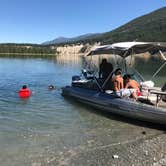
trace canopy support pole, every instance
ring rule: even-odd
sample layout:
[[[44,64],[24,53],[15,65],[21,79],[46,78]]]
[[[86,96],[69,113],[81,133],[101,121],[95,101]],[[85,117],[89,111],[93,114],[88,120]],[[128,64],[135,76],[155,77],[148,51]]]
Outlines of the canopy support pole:
[[[110,79],[111,78],[113,73],[114,73],[114,69],[108,76],[107,78],[104,82],[102,86],[102,90],[104,88],[106,84]]]
[[[131,69],[133,69],[135,73],[137,73],[141,80],[142,81],[144,81],[145,80],[143,76],[134,68]]]
[[[102,86],[102,90],[106,85],[108,81],[109,81],[112,76],[114,72],[114,69],[108,76],[104,82]],[[116,55],[114,50],[115,61],[115,65],[116,67],[114,68],[117,68],[118,64],[117,55]]]
[[[125,58],[128,52],[128,50],[124,53],[123,58],[123,67],[124,73],[127,73],[127,68],[126,59]]]
[[[101,92],[104,92],[103,88],[98,82],[97,77],[96,79],[95,74],[93,77],[98,87]]]
[[[159,52],[160,54],[164,60],[165,61],[166,61],[166,57],[160,49]]]
[[[161,56],[164,60],[164,62],[157,71],[153,74],[152,78],[154,78],[161,70],[166,64],[166,58],[164,54],[163,54],[161,50],[159,50],[159,52]]]
[[[154,78],[161,70],[166,64],[166,60],[160,67],[153,75],[152,78]]]
[[[104,91],[102,87],[99,83],[94,73],[93,74],[93,78],[95,81],[97,86],[101,92],[105,92]],[[90,61],[92,67],[92,54],[91,56],[91,63]]]

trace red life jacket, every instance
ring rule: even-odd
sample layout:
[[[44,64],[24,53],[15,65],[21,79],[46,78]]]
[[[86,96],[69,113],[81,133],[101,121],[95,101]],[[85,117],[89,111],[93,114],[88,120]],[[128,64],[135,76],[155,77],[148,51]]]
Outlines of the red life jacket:
[[[19,94],[20,97],[22,98],[26,98],[30,97],[31,93],[31,91],[27,88],[25,89],[20,89]]]

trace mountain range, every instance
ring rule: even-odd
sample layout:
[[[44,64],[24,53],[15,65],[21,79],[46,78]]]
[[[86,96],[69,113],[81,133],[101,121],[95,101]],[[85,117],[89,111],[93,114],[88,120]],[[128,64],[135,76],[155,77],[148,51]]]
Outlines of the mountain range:
[[[60,37],[53,40],[42,43],[42,44],[46,45],[61,44],[65,44],[88,43],[92,44],[96,42],[99,42],[103,44],[108,44],[116,42],[129,41],[151,41],[166,42],[166,7],[164,7],[145,15],[139,17],[114,30],[107,32],[94,34],[92,33],[87,34],[71,38]]]
[[[59,37],[53,40],[44,42],[44,43],[41,44],[46,45],[57,44],[71,42],[76,42],[82,40],[86,40],[88,38],[92,38],[93,36],[93,38],[98,36],[101,34],[97,33],[87,33],[89,34],[81,35],[76,37],[70,38],[63,37]]]

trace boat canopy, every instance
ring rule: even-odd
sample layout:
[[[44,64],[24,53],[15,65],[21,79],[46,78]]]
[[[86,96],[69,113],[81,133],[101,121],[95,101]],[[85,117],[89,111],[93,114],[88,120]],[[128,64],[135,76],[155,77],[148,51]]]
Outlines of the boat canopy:
[[[158,52],[159,51],[165,52],[166,50],[166,44],[153,42],[122,42],[120,43],[116,43],[109,45],[98,46],[91,49],[91,51],[86,55],[88,56],[92,55],[107,54],[112,54],[122,56],[120,57],[125,58],[129,56],[130,55],[134,54],[138,54],[148,52],[152,54],[154,54]]]

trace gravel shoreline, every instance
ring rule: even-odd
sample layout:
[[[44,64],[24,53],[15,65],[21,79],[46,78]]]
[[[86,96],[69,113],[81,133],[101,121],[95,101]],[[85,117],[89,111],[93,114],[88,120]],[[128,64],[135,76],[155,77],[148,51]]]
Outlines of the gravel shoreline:
[[[162,166],[166,165],[166,134],[160,134],[162,135],[154,136],[151,138],[145,138],[133,141],[116,144],[109,145],[97,147],[93,149],[88,150],[80,149],[72,150],[65,152],[65,159],[64,157],[59,160],[57,164],[63,166],[67,165],[74,166],[129,166],[127,165],[136,166]]]

